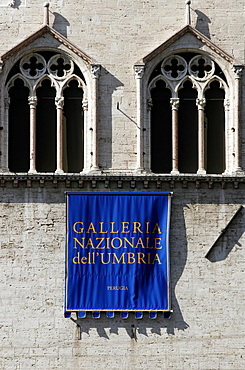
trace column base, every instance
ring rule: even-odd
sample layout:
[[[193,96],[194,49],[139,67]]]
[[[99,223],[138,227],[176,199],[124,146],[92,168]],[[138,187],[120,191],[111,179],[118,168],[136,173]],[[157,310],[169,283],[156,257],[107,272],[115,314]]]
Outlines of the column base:
[[[179,173],[180,173],[178,169],[174,169],[170,172],[172,176],[173,175],[179,175]]]
[[[144,168],[138,167],[140,168],[135,168],[137,169],[133,170],[133,173],[138,174],[146,174],[147,172]]]
[[[36,174],[37,172],[37,170],[35,169],[30,169],[28,172],[28,174]]]
[[[59,175],[60,174],[64,174],[64,170],[60,169],[58,169],[55,171],[56,172],[54,173]]]
[[[89,174],[88,175],[92,174],[91,175],[95,174],[96,175],[101,174],[101,171],[99,167],[92,167],[92,168],[88,170],[89,169],[85,170],[85,169],[79,173],[82,175],[87,174],[85,175]]]
[[[244,176],[245,174],[244,170],[240,167],[238,167],[236,168],[230,172],[234,175],[239,175]]]
[[[199,169],[197,172],[198,175],[206,175],[206,170],[204,169]]]

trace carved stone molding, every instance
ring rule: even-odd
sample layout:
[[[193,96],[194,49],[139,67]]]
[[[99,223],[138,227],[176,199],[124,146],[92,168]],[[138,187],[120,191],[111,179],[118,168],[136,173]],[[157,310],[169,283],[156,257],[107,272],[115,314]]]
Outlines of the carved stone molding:
[[[197,55],[191,59],[188,65],[188,68],[189,74],[199,81],[203,81],[208,79],[212,77],[215,71],[215,65],[214,63],[209,57],[201,55]]]
[[[35,96],[29,96],[28,98],[28,102],[30,106],[30,108],[35,109],[37,105],[37,97]]]
[[[20,69],[22,74],[27,78],[32,80],[35,79],[39,78],[45,74],[46,70],[46,62],[44,58],[44,57],[37,53],[32,53],[22,58],[20,62]]]
[[[135,78],[137,79],[141,79],[143,77],[144,73],[145,66],[143,65],[136,65],[134,66]]]
[[[197,98],[196,100],[196,104],[198,108],[198,109],[203,110],[204,110],[206,103],[206,99],[204,98]]]
[[[88,109],[88,100],[86,99],[85,98],[82,102],[82,107],[84,111],[87,111]]]
[[[170,104],[172,108],[172,110],[178,110],[179,106],[179,98],[171,98],[170,100]]]
[[[225,111],[229,111],[230,107],[230,100],[229,99],[225,99],[224,101],[224,105],[223,103],[225,110]]]
[[[150,99],[147,99],[147,110],[150,111],[151,110],[153,106],[153,102],[152,98],[148,98]]]
[[[5,109],[9,109],[10,102],[10,98],[8,97],[4,99],[4,103]]]
[[[73,62],[67,55],[63,54],[57,54],[50,58],[48,62],[47,69],[50,75],[52,75],[55,79],[62,80],[63,80],[72,74],[74,70],[74,64]]]
[[[63,109],[64,103],[64,97],[58,97],[60,98],[55,98],[55,104],[57,109]]]
[[[98,79],[100,77],[101,69],[101,65],[97,64],[91,64],[91,71],[92,77]]]
[[[233,71],[235,74],[235,79],[241,79],[243,71],[243,68],[245,68],[241,65],[233,65]]]
[[[187,63],[184,58],[178,55],[172,55],[163,60],[161,67],[162,74],[168,79],[171,80],[179,80],[185,76],[187,72]]]

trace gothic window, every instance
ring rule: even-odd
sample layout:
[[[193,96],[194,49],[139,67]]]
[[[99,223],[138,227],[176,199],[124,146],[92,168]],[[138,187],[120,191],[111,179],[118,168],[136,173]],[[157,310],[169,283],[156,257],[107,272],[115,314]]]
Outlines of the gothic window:
[[[226,79],[218,64],[205,55],[190,53],[179,53],[167,57],[157,65],[151,75],[149,84],[151,133],[151,170],[156,173],[214,173],[218,174],[225,172],[225,110],[224,106],[228,89]]]
[[[84,109],[86,98],[86,84],[82,73],[77,65],[65,54],[58,54],[53,52],[41,51],[36,53],[32,53],[22,58],[13,66],[8,75],[6,85],[9,100],[8,109],[8,123],[9,127],[8,142],[8,160],[9,170],[13,172],[70,172],[79,172],[83,170],[84,164]]]

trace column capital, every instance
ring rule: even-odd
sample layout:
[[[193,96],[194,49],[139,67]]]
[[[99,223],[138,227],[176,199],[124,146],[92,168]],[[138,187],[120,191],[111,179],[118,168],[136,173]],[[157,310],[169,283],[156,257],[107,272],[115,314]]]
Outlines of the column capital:
[[[57,109],[63,109],[64,103],[64,97],[56,97],[55,100],[55,104]]]
[[[230,100],[228,99],[224,99],[224,103],[223,103],[225,111],[229,111],[230,105]]]
[[[35,96],[29,96],[28,98],[28,102],[30,106],[30,108],[31,108],[35,109],[37,104],[37,97]]]
[[[172,108],[172,110],[178,110],[179,106],[179,98],[170,98],[170,104]]]
[[[153,102],[152,98],[148,98],[150,99],[147,99],[147,110],[150,111],[151,110],[153,106]]]
[[[100,77],[101,69],[101,65],[97,64],[91,64],[91,73],[93,78],[98,79]]]
[[[136,64],[138,65],[134,65],[135,78],[137,79],[141,79],[143,77],[144,73],[145,65],[143,64]]]
[[[204,110],[206,103],[206,99],[204,98],[197,98],[196,100],[196,104],[198,108],[198,109],[203,110]]]
[[[88,109],[88,100],[86,99],[85,98],[82,102],[82,107],[84,111],[87,111]]]
[[[8,97],[7,96],[4,100],[4,103],[5,109],[9,109],[10,102],[10,98]]]
[[[233,71],[235,75],[235,79],[241,79],[244,66],[239,64],[234,64],[232,67]]]

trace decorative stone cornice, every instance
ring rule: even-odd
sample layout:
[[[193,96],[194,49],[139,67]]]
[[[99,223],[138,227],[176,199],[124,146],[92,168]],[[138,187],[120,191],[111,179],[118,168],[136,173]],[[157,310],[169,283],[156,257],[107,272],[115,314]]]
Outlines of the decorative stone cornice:
[[[199,40],[217,54],[227,61],[231,63],[234,63],[235,59],[230,55],[216,45],[207,37],[199,31],[191,26],[191,25],[188,24],[176,33],[166,41],[147,55],[140,61],[138,63],[142,62],[146,64],[157,56],[186,34],[188,33],[191,34]]]
[[[49,34],[56,39],[67,48],[72,51],[77,55],[88,65],[92,63],[95,63],[95,60],[93,59],[81,50],[78,48],[66,38],[57,31],[49,26],[50,25],[45,25],[40,28],[40,29],[29,36],[23,41],[8,51],[0,57],[0,64],[4,62],[36,40],[40,38],[46,34]]]
[[[103,189],[103,185],[105,189],[125,189],[129,190],[130,188],[145,189],[151,189],[151,191],[155,191],[157,189],[166,191],[169,189],[173,189],[181,184],[183,189],[193,188],[202,189],[225,189],[227,183],[233,184],[233,189],[239,189],[239,184],[245,184],[245,177],[244,173],[235,175],[197,175],[193,174],[187,175],[167,175],[141,174],[123,175],[105,174],[101,173],[97,175],[93,174],[88,175],[76,174],[46,174],[38,173],[32,174],[28,173],[24,174],[4,173],[0,173],[0,187],[4,187],[11,183],[13,188],[18,188],[21,182],[22,183],[21,188],[23,188],[23,182],[28,189],[38,182],[41,188],[48,186],[50,189],[50,182],[57,190],[63,191],[64,187],[67,188],[79,189],[83,188],[87,191],[94,188]],[[58,183],[60,184],[58,188]]]

